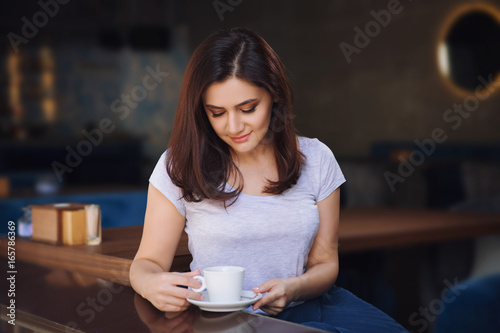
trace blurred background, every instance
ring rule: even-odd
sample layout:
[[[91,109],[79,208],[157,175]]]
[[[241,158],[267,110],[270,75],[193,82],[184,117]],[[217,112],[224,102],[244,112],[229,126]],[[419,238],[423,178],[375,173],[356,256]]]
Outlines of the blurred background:
[[[2,223],[23,218],[23,208],[32,203],[59,202],[90,202],[102,205],[104,227],[142,224],[149,176],[161,153],[166,149],[175,114],[183,73],[192,52],[206,36],[224,27],[247,26],[262,35],[282,59],[289,71],[294,91],[295,123],[301,135],[319,138],[333,150],[348,181],[342,188],[342,207],[392,206],[487,212],[500,211],[500,1],[446,0],[357,1],[241,0],[191,1],[159,0],[57,0],[51,1],[2,1],[0,13],[1,52],[0,57],[0,201]],[[445,279],[453,281],[500,271],[500,238],[493,236],[480,239],[342,256],[343,271],[338,282],[389,313],[410,330],[421,332],[432,328],[433,321],[423,330],[408,318],[422,305],[439,296]]]

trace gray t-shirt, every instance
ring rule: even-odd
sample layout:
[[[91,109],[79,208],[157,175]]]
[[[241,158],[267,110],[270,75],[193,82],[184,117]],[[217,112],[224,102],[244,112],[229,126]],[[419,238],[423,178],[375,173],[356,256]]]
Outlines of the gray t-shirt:
[[[198,203],[182,200],[181,190],[171,182],[165,167],[167,150],[160,158],[150,178],[150,182],[173,203],[181,215],[186,217],[185,229],[189,239],[188,244],[193,260],[190,265],[191,270],[213,266],[226,265],[242,266],[246,268],[243,289],[249,290],[270,279],[296,277],[304,273],[309,251],[318,228],[319,220],[318,210],[316,204],[326,198],[346,180],[331,150],[317,139],[299,137],[300,149],[306,158],[301,174],[296,185],[279,195],[265,196],[255,196],[242,193],[234,204],[225,209],[222,203],[206,199]]]

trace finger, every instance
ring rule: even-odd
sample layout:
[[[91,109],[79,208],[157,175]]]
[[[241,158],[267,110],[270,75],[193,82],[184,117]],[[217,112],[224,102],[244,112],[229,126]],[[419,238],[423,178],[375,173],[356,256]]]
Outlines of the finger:
[[[286,307],[287,306],[283,306],[274,304],[266,304],[261,307],[261,310],[268,312],[277,313],[279,313],[283,311]]]
[[[274,302],[278,297],[279,299],[279,295],[271,291],[264,295],[260,300],[255,303],[254,302],[253,309],[255,310],[265,305]]]
[[[275,280],[269,280],[252,289],[254,292],[263,293],[267,292],[272,289],[272,288],[275,284]]]
[[[264,297],[266,296],[265,294],[262,298],[255,303],[253,305],[253,309],[254,311],[258,309],[266,304],[267,304],[267,303]]]
[[[184,273],[178,273],[169,275],[168,282],[168,284],[180,286],[190,287],[195,289],[201,287],[201,283],[197,280],[192,278],[192,273],[196,272],[195,270],[194,272]]]
[[[187,308],[190,304],[185,298],[181,298],[171,295],[173,294],[169,294],[167,295],[163,295],[159,296],[156,300],[156,302],[159,306],[159,309],[163,311],[180,311],[181,308]],[[168,309],[173,309],[171,310],[166,310]]]
[[[188,272],[173,272],[174,275],[183,275],[192,277],[198,275],[202,274],[200,269],[196,269],[196,270]]]
[[[194,276],[201,275],[201,271],[200,269],[196,269],[195,271],[188,272],[190,273],[187,275],[191,276]]]
[[[263,293],[268,292],[270,288],[268,287],[267,282],[266,282],[256,287],[252,288],[252,291],[256,293]],[[253,305],[253,310],[255,311],[265,304],[267,303],[267,294],[266,294],[258,301]]]
[[[185,300],[189,298],[189,299],[198,300],[205,300],[204,296],[200,293],[196,292],[192,290],[180,287],[176,287],[172,286],[166,290],[166,294]]]
[[[282,312],[283,310],[283,308],[277,307],[269,307],[265,306],[261,308],[261,310],[271,315],[276,315]]]

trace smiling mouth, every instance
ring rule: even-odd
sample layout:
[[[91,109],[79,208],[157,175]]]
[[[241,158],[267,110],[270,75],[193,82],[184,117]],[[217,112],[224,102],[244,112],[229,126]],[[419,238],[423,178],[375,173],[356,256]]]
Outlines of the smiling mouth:
[[[249,132],[251,133],[238,137],[230,137],[233,141],[237,143],[241,143],[247,141],[247,140],[250,136],[252,132]]]

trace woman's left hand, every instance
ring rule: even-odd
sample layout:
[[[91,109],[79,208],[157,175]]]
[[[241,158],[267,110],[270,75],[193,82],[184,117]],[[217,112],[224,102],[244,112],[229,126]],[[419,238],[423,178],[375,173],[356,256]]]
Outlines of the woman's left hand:
[[[253,311],[260,309],[271,315],[276,315],[283,311],[286,306],[294,299],[295,287],[292,279],[272,279],[265,282],[257,287],[253,288],[253,291],[257,293],[267,293],[258,301],[253,306]]]

